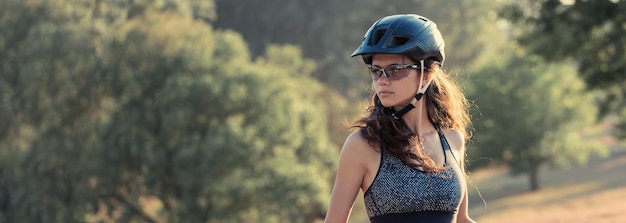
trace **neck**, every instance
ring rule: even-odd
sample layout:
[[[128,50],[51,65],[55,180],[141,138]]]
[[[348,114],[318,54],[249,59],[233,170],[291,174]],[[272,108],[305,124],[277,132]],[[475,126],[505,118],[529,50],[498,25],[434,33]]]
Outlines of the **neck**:
[[[427,101],[423,98],[415,104],[415,108],[410,110],[409,112],[405,114],[402,118],[408,126],[415,134],[419,136],[427,134],[436,131],[435,126],[429,121],[428,114],[425,101]]]

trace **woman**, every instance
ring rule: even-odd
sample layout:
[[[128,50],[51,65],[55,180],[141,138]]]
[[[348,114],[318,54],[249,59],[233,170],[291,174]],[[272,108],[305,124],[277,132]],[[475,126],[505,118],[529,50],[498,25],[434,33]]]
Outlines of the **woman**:
[[[376,223],[426,222],[430,223],[447,222],[474,222],[467,214],[467,192],[464,171],[464,142],[468,136],[467,129],[469,122],[467,111],[468,103],[456,84],[445,75],[441,68],[445,58],[443,38],[433,22],[419,15],[395,15],[382,18],[370,27],[361,45],[351,56],[361,55],[369,69],[373,84],[372,104],[365,115],[352,126],[359,129],[347,138],[341,151],[335,184],[325,222],[329,223],[346,222],[359,189],[363,190],[366,209],[371,222]]]

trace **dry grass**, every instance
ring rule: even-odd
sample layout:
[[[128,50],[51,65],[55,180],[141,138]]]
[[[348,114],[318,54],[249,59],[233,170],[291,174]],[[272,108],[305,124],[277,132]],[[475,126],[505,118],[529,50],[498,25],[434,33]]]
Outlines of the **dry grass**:
[[[527,222],[539,223],[572,222],[607,222],[626,222],[626,151],[616,151],[608,158],[595,161],[586,166],[559,170],[546,169],[542,171],[541,178],[542,189],[535,192],[529,192],[527,179],[523,177],[509,177],[504,170],[493,169],[478,171],[472,174],[472,178],[480,190],[486,201],[486,206],[477,195],[476,190],[470,191],[470,213],[474,219],[481,223],[502,222],[516,223]]]

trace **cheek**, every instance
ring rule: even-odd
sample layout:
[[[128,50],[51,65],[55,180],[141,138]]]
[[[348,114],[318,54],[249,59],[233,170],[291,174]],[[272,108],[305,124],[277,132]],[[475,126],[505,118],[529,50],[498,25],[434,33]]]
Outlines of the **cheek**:
[[[406,82],[403,83],[401,88],[405,91],[410,93],[413,94],[416,92],[417,92],[419,83],[419,77],[415,77],[415,75],[410,75]]]
[[[418,89],[417,86],[419,85],[415,83],[415,80],[409,80],[411,81],[406,81],[398,84],[395,89],[396,89],[396,93],[397,95],[396,100],[397,100],[404,102],[407,100],[411,100],[415,95]]]
[[[412,98],[417,92],[417,85],[415,84],[409,84],[411,85],[406,85],[403,89],[401,94],[403,98]]]

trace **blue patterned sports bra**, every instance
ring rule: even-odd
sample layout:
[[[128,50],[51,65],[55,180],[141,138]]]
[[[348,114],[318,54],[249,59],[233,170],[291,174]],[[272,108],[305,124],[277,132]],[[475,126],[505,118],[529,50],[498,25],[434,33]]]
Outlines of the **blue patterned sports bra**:
[[[381,162],[376,176],[372,184],[364,194],[364,199],[367,213],[372,223],[383,223],[392,222],[396,223],[407,222],[449,223],[453,221],[455,212],[461,202],[463,189],[462,182],[463,175],[447,141],[442,133],[438,132],[444,152],[446,169],[434,174],[426,173],[415,169],[405,164],[399,159],[381,149]],[[453,157],[457,164],[451,165],[448,159],[449,155]]]

